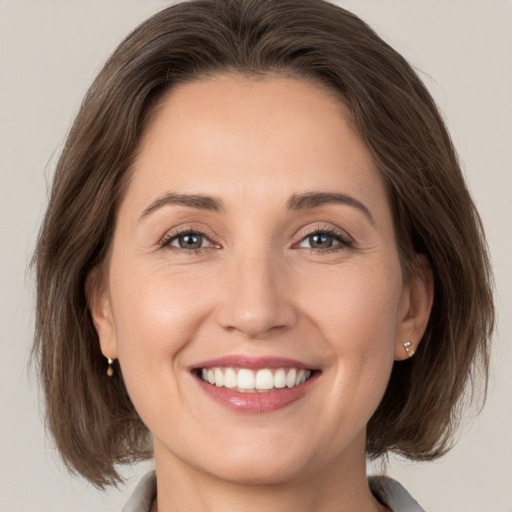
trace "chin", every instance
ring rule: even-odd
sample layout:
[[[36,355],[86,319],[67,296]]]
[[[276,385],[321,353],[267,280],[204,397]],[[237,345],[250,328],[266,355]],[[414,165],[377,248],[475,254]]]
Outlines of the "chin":
[[[243,485],[273,485],[285,483],[298,479],[308,473],[307,469],[307,464],[301,464],[294,456],[294,461],[287,457],[254,455],[254,457],[245,456],[243,457],[230,457],[229,459],[203,469],[207,473],[211,476],[234,484]]]

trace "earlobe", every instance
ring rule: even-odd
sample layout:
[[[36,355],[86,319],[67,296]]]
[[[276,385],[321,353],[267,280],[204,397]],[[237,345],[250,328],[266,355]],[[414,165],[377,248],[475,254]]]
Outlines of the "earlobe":
[[[98,267],[94,267],[86,278],[85,291],[88,304],[94,326],[98,335],[101,351],[106,358],[117,359],[117,347],[113,317],[107,290],[103,280],[100,276],[101,272]]]
[[[418,275],[414,276],[404,290],[403,307],[401,314],[402,315],[395,345],[395,361],[403,360],[413,356],[419,345],[427,327],[432,307],[434,296],[434,282],[432,269],[430,263],[425,255],[419,253],[418,258]]]

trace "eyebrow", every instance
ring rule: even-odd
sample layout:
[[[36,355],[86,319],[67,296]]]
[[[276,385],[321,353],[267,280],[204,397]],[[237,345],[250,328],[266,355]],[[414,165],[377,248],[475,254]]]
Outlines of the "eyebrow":
[[[349,195],[340,193],[314,192],[299,194],[293,194],[286,205],[288,209],[294,211],[310,209],[322,206],[328,204],[342,204],[356,208],[364,214],[373,226],[375,226],[375,221],[369,209],[359,200]],[[167,205],[177,205],[209,211],[220,212],[226,210],[225,204],[221,199],[200,194],[179,194],[170,192],[158,198],[145,209],[138,220],[142,220],[156,210]]]
[[[310,192],[311,193],[298,194],[294,194],[290,199],[288,203],[288,209],[293,210],[300,210],[309,209],[325,205],[326,204],[341,204],[353,207],[361,211],[367,218],[374,227],[375,225],[375,221],[369,209],[359,200],[349,195],[340,193]]]
[[[178,205],[193,208],[218,212],[226,210],[224,204],[220,199],[199,194],[184,194],[168,193],[158,198],[145,209],[140,217],[139,221],[146,217],[154,211],[166,205]]]

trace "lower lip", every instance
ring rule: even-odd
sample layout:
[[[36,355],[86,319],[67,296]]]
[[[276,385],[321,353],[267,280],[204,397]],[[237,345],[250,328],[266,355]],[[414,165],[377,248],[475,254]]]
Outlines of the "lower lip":
[[[202,380],[198,377],[195,377],[201,388],[212,398],[223,406],[241,413],[252,414],[259,414],[271,412],[281,409],[303,397],[309,390],[318,376],[316,372],[305,382],[292,388],[275,389],[267,392],[249,392],[243,393],[224,387],[219,387],[210,384]]]

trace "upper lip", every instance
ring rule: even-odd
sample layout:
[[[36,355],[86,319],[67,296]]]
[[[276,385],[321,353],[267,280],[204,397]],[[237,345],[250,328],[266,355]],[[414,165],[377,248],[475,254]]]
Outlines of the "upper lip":
[[[229,355],[207,360],[198,363],[191,366],[190,370],[195,370],[205,368],[207,369],[215,367],[232,367],[252,369],[271,368],[282,368],[313,369],[311,366],[296,360],[282,357],[268,356],[258,357],[242,355]]]

